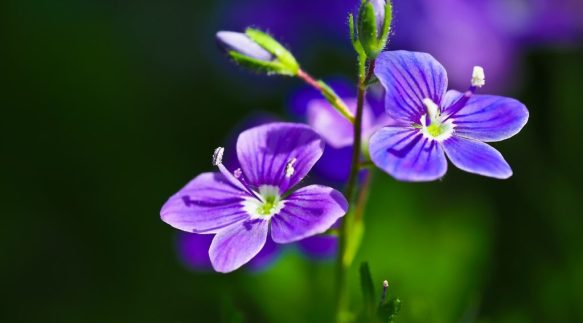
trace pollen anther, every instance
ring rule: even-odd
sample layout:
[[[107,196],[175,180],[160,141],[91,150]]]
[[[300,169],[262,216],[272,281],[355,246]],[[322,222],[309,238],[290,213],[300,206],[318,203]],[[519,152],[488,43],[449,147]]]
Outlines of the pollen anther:
[[[212,159],[212,165],[215,166],[222,164],[222,160],[224,151],[224,148],[223,147],[219,147],[214,150],[214,151]]]
[[[285,171],[285,175],[287,178],[291,177],[294,173],[295,172],[295,168],[293,166],[297,160],[296,158],[291,158],[286,165]]]
[[[483,67],[479,66],[474,66],[473,69],[471,82],[472,86],[477,87],[481,87],[485,85],[485,73]]]

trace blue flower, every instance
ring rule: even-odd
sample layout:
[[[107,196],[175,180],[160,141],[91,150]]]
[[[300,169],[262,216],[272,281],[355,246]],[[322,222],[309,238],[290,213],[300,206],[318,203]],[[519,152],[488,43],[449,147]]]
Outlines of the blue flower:
[[[404,181],[431,181],[443,177],[447,169],[446,154],[455,166],[467,172],[502,179],[512,176],[511,168],[498,151],[484,142],[500,141],[511,137],[519,132],[528,121],[528,112],[525,106],[515,99],[486,95],[473,95],[477,88],[486,84],[483,68],[475,67],[471,80],[472,86],[464,93],[452,90],[446,92],[448,83],[447,74],[442,65],[429,54],[403,51],[383,52],[378,58],[375,73],[386,91],[385,104],[387,113],[401,125],[381,128],[370,139],[370,153],[372,161],[380,168],[397,179]]]

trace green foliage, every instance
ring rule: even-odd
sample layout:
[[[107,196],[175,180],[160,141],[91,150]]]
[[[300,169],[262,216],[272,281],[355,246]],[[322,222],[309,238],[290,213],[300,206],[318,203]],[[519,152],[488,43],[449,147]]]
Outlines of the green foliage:
[[[386,292],[386,288],[382,291],[380,300],[377,301],[375,295],[375,286],[369,266],[367,262],[363,262],[360,267],[360,282],[363,299],[363,307],[360,313],[358,321],[360,322],[383,323],[394,323],[401,308],[401,300],[398,298],[392,298],[387,302],[385,302]]]
[[[398,298],[392,298],[387,302],[378,306],[377,316],[380,322],[387,323],[393,323],[401,309],[401,300]]]
[[[360,267],[360,279],[361,287],[363,295],[363,302],[364,300],[363,309],[365,313],[366,313],[368,317],[372,317],[374,311],[375,301],[375,290],[373,281],[369,266],[367,262],[363,262]]]

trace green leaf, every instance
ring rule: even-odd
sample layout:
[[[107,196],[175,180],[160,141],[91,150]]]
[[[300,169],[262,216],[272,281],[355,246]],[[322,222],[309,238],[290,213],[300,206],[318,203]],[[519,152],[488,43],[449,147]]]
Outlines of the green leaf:
[[[360,279],[361,287],[363,295],[364,307],[365,317],[372,318],[374,314],[374,309],[376,304],[375,299],[375,290],[373,281],[369,266],[367,262],[363,262],[360,267]]]
[[[387,303],[379,305],[378,316],[381,322],[393,323],[401,309],[401,300],[398,298],[391,298]]]

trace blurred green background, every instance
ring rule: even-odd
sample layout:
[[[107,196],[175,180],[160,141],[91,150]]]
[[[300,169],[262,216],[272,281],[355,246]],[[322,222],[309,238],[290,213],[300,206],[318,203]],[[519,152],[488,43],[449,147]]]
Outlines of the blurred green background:
[[[258,274],[240,271],[227,275],[191,272],[178,263],[175,250],[176,231],[159,220],[159,209],[166,199],[197,173],[210,170],[211,151],[225,141],[232,128],[252,111],[268,111],[282,115],[291,91],[302,85],[296,80],[252,76],[229,63],[215,47],[214,32],[222,27],[215,2],[171,1],[5,1],[0,6],[2,145],[1,171],[3,216],[0,231],[1,322],[221,322],[234,307],[250,322],[324,322],[332,312],[333,263],[311,263],[293,250],[288,250],[272,268]],[[583,322],[583,166],[581,123],[583,119],[583,47],[572,48],[544,47],[530,49],[520,60],[523,73],[509,95],[521,99],[530,109],[530,122],[517,137],[497,145],[516,172],[509,181],[496,181],[463,173],[451,167],[444,181],[426,184],[398,183],[382,173],[376,176],[367,216],[367,233],[357,262],[368,260],[375,280],[389,279],[391,295],[398,295],[404,301],[400,322]],[[321,41],[301,50],[298,58],[314,75],[354,75],[355,65],[348,42],[340,47]],[[355,308],[360,302],[356,265],[350,277]]]

